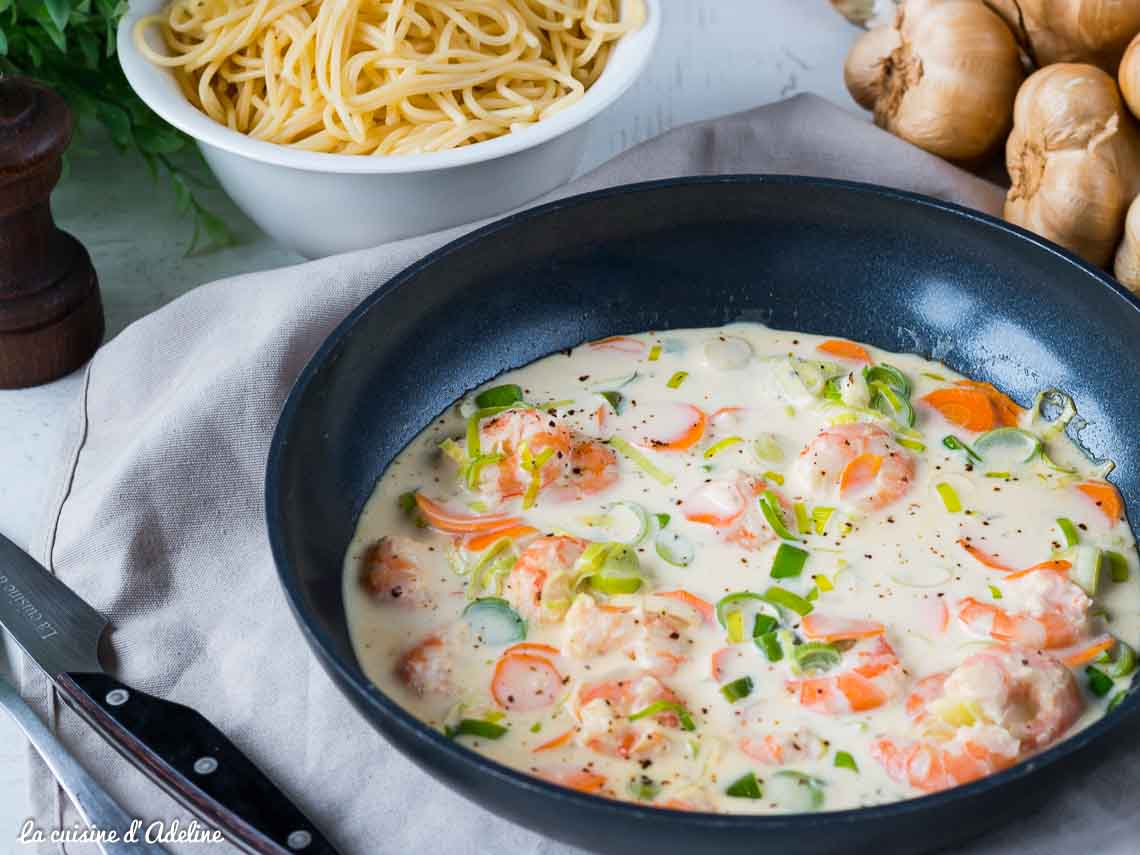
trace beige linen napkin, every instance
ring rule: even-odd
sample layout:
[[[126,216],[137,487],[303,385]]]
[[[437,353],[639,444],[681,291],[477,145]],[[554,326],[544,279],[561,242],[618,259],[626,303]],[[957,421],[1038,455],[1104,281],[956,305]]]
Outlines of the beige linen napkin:
[[[569,849],[500,819],[456,795],[413,766],[373,731],[339,694],[310,653],[279,590],[263,523],[263,476],[269,440],[280,408],[296,375],[326,335],[359,301],[407,264],[466,230],[460,228],[379,248],[205,285],[132,325],[98,352],[88,369],[85,395],[76,404],[66,462],[54,485],[58,500],[39,555],[58,576],[110,619],[114,628],[107,665],[114,674],[146,691],[197,707],[281,785],[345,853],[555,853]],[[630,151],[558,193],[562,196],[610,185],[687,174],[747,172],[795,173],[849,178],[911,189],[993,212],[1000,209],[1001,192],[815,97],[803,96],[740,115],[677,129]],[[1093,790],[1072,793],[1042,816],[997,838],[1000,847],[1031,839],[1034,853],[1074,851],[1062,823],[1080,823],[1082,850],[1123,853],[1138,837],[1137,812],[1121,805],[1136,773],[1119,763],[1107,767]],[[24,691],[57,725],[61,737],[131,813],[145,820],[189,817],[57,702],[39,672],[24,666]],[[78,818],[43,766],[33,758],[33,802],[40,827],[71,826]],[[232,851],[228,845],[170,846],[174,852]]]

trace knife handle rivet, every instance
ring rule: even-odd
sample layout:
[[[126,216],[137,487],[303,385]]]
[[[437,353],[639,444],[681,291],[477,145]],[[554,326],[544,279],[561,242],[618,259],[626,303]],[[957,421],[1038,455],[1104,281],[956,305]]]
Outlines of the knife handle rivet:
[[[301,850],[309,846],[312,840],[311,834],[305,830],[298,830],[290,833],[287,838],[286,842],[289,848],[293,850]]]
[[[129,698],[129,694],[127,690],[119,688],[109,691],[105,699],[107,704],[111,706],[120,706],[126,703]]]
[[[207,775],[216,771],[219,765],[217,760],[213,757],[208,756],[204,756],[197,759],[194,763],[193,768],[194,772],[200,775]]]

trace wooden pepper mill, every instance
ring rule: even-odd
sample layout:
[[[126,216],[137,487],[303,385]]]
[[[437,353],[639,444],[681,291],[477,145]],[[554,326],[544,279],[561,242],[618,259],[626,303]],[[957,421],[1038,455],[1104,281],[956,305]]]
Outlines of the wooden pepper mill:
[[[56,228],[50,210],[49,195],[60,176],[62,155],[70,140],[73,126],[69,108],[58,94],[26,78],[0,78],[0,388],[18,388],[42,384],[66,375],[81,366],[98,348],[104,333],[104,319],[97,278],[87,251],[76,239]]]

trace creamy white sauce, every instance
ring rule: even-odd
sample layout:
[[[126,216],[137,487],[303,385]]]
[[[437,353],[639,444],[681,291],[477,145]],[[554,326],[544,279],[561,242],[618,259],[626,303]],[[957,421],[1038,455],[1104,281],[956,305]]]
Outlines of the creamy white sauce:
[[[523,496],[504,501],[466,489],[439,443],[450,437],[461,447],[474,393],[437,419],[397,457],[368,501],[345,559],[344,596],[354,648],[370,680],[420,719],[441,729],[461,718],[491,718],[509,730],[500,738],[456,737],[477,751],[520,770],[585,786],[612,797],[724,812],[770,812],[849,808],[912,797],[923,791],[887,772],[874,745],[878,737],[945,747],[946,728],[961,724],[960,705],[943,698],[923,723],[908,717],[906,700],[920,678],[954,669],[992,640],[959,618],[964,598],[1012,613],[1039,614],[1076,590],[1063,576],[1042,571],[1017,582],[982,564],[958,543],[963,538],[1016,570],[1067,556],[1056,519],[1071,519],[1083,545],[1117,551],[1128,562],[1129,580],[1113,583],[1105,566],[1080,640],[1111,634],[1135,647],[1140,637],[1140,600],[1135,543],[1126,521],[1112,523],[1076,483],[1102,475],[1061,432],[1045,442],[1050,460],[1080,473],[1067,476],[1038,458],[1025,464],[1003,459],[1000,472],[942,444],[949,434],[971,444],[979,435],[949,422],[919,399],[961,378],[939,363],[868,348],[875,362],[899,368],[909,382],[917,420],[911,440],[925,451],[889,447],[915,464],[896,501],[874,510],[857,488],[839,495],[833,478],[801,453],[830,422],[872,418],[856,408],[871,403],[860,363],[819,352],[820,337],[738,323],[729,327],[641,334],[611,347],[583,346],[504,374],[486,387],[518,383],[528,403],[556,403],[542,421],[567,427],[577,440],[623,437],[672,480],[663,486],[632,460],[618,454],[616,484],[592,495],[550,484],[526,510]],[[530,711],[504,710],[491,694],[491,680],[505,645],[482,644],[460,615],[469,601],[468,578],[455,571],[480,559],[457,546],[461,538],[420,526],[397,498],[415,489],[457,513],[508,512],[543,533],[569,534],[593,542],[627,539],[637,528],[637,517],[613,503],[635,502],[649,513],[653,531],[636,548],[644,583],[635,595],[579,595],[568,619],[560,614],[576,592],[545,592],[554,612],[529,621],[526,640],[560,650],[549,658],[565,681],[556,704]],[[879,622],[899,664],[876,682],[890,700],[865,711],[829,713],[803,708],[788,657],[772,663],[750,639],[731,646],[721,625],[695,622],[698,613],[652,593],[683,589],[712,604],[736,591],[764,592],[774,584],[813,601],[813,615]],[[835,508],[821,536],[810,523],[798,546],[810,554],[798,578],[769,578],[779,543],[749,493],[747,514],[759,543],[728,539],[729,531],[685,517],[732,513],[737,483],[761,483],[767,472],[768,486],[792,506]],[[659,677],[692,716],[695,730],[683,731],[673,719],[629,721],[602,701],[583,707],[574,699],[581,686],[614,677],[633,687],[661,648],[683,657],[675,672]],[[418,572],[414,591],[372,593],[361,582],[370,548],[385,535],[413,539],[425,547],[413,550]],[[603,653],[591,650],[584,615],[619,620],[596,605],[629,607],[628,637]],[[993,703],[986,676],[964,669],[952,679],[982,699],[965,707],[988,720],[1005,716],[1004,728],[1026,711]],[[398,677],[398,661],[415,645],[436,633],[443,639],[417,693]],[[1083,665],[1073,669],[1083,709],[1066,734],[1093,722],[1131,678],[1121,678],[1103,698],[1091,694]],[[654,450],[651,440],[677,438],[691,426],[692,409],[696,405],[708,418],[701,440],[686,451]],[[656,537],[682,538],[694,551],[688,567],[671,566],[653,548]],[[663,614],[680,623],[679,639],[642,639],[645,622]],[[779,741],[783,763],[764,762],[742,750],[743,739],[761,744],[766,736]],[[728,796],[728,786],[752,772],[764,794],[758,799]],[[751,695],[730,704],[721,686],[745,675],[753,680]],[[625,737],[649,741],[628,758],[598,751]],[[838,370],[843,405],[821,395],[824,380]],[[759,437],[783,450],[783,461],[758,458]],[[847,670],[857,652],[879,641],[861,641],[826,678]],[[598,390],[618,391],[625,409],[616,415]],[[948,512],[939,484],[950,486],[962,509]],[[1024,673],[1005,675],[1025,683],[1042,672],[1035,658]],[[725,648],[719,682],[710,674],[712,653]],[[533,750],[571,729],[574,734],[557,749]],[[786,611],[786,626],[802,638],[801,617]],[[836,766],[836,752],[849,753],[859,771]],[[1047,427],[1026,413],[1020,423],[1039,434]],[[756,603],[741,611],[748,636]],[[783,520],[795,533],[797,516],[789,506]],[[676,389],[666,385],[680,370],[688,373]],[[656,514],[670,515],[663,532],[657,532]],[[526,547],[525,538],[500,558]]]

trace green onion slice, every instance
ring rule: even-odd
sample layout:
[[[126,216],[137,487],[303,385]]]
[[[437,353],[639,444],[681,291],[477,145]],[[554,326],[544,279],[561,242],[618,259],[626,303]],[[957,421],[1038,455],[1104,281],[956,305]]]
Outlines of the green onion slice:
[[[869,385],[880,383],[903,397],[909,397],[911,390],[910,383],[902,372],[890,365],[884,363],[880,363],[864,369],[864,377]]]
[[[632,534],[627,538],[618,541],[631,546],[639,545],[648,536],[650,529],[649,515],[641,505],[631,501],[622,501],[612,504],[605,510],[612,519],[617,511],[623,511],[632,517],[632,521],[635,527]]]
[[[1042,445],[1040,439],[1027,431],[1013,427],[1002,427],[983,434],[974,440],[974,450],[987,462],[1009,461],[1021,463],[1029,462],[1041,451]]]
[[[680,723],[682,730],[689,731],[695,730],[695,724],[687,709],[680,703],[662,700],[652,703],[643,709],[633,713],[629,717],[630,721],[635,721],[669,711],[676,715]]]
[[[982,457],[967,444],[963,442],[955,436],[949,435],[942,439],[943,446],[951,450],[964,451],[968,457],[978,462],[982,462]]]
[[[787,527],[784,521],[782,509],[774,495],[770,491],[766,491],[757,498],[762,513],[769,525],[778,536],[785,540],[795,541],[799,539]]]
[[[737,798],[744,798],[756,800],[762,798],[762,790],[754,772],[750,772],[730,784],[725,791],[726,795]]]
[[[843,768],[848,769],[857,773],[859,772],[856,762],[850,753],[845,751],[836,751],[834,759],[834,766],[837,768]]]
[[[477,408],[482,409],[494,407],[505,407],[524,401],[521,388],[515,384],[505,384],[485,390],[477,395],[474,402]]]
[[[492,597],[484,597],[475,600],[467,605],[462,614],[463,619],[467,622],[475,636],[489,646],[499,646],[526,639],[527,623],[504,598]]]
[[[398,507],[405,513],[409,514],[415,512],[417,508],[416,497],[417,491],[413,490],[401,494],[397,499]]]
[[[619,436],[614,436],[606,442],[608,444],[640,468],[647,474],[659,483],[666,486],[673,482],[673,476],[665,472],[656,466],[643,454],[625,439]]]
[[[659,360],[662,350],[662,346],[658,343],[651,347],[648,357],[648,361],[652,362]]]
[[[674,566],[681,567],[688,567],[695,558],[695,548],[690,540],[680,533],[670,530],[664,530],[659,532],[654,540],[655,550],[657,554],[661,559]]]
[[[671,389],[675,389],[679,388],[688,376],[688,372],[682,370],[674,373],[666,383],[667,387]]]
[[[762,609],[766,607],[767,602],[762,595],[749,591],[739,591],[724,596],[715,604],[715,611],[718,622],[722,628],[728,629],[728,618],[731,613],[740,611],[740,606],[746,603],[754,603]]]
[[[776,551],[771,568],[770,577],[777,579],[794,578],[799,577],[810,555],[807,551],[786,543],[781,543]]]
[[[1127,690],[1120,690],[1110,698],[1106,708],[1106,712],[1111,712],[1123,701],[1127,694]]]
[[[919,453],[926,451],[926,445],[919,441],[902,436],[896,436],[895,440],[899,445]]]
[[[1079,543],[1079,536],[1075,526],[1070,519],[1062,517],[1056,520],[1057,525],[1065,539],[1067,548],[1075,546]]]
[[[797,530],[801,534],[810,534],[812,530],[812,525],[809,513],[805,504],[801,502],[796,502],[793,507]]]
[[[610,406],[615,415],[619,415],[623,412],[624,406],[624,397],[620,392],[609,390],[598,393]]]
[[[767,658],[771,662],[779,662],[783,657],[783,649],[776,631],[770,631],[754,637],[754,642],[758,648],[762,650]]]
[[[1137,662],[1135,650],[1124,641],[1117,639],[1114,650],[1107,673],[1114,678],[1121,678],[1129,676],[1136,668]]]
[[[916,414],[908,398],[885,384],[876,382],[869,385],[874,393],[869,406],[886,416],[894,422],[907,427],[913,427],[916,421]]]
[[[494,740],[498,739],[508,732],[508,728],[489,721],[477,719],[463,718],[455,725],[446,727],[444,733],[449,738],[455,738],[459,736],[472,736]]]
[[[591,588],[610,595],[634,593],[641,587],[642,581],[639,558],[631,545],[615,542],[595,543],[589,545],[578,558],[573,568],[574,586],[578,587],[588,580]]]
[[[803,806],[811,810],[817,810],[823,805],[825,798],[824,788],[825,782],[818,778],[793,770],[780,770],[775,773],[775,778],[795,784],[795,789],[789,793],[797,801],[805,799]],[[770,796],[780,801],[784,801],[778,794],[770,792]]]
[[[1111,580],[1115,583],[1120,583],[1128,581],[1130,574],[1128,562],[1122,553],[1112,550],[1104,550],[1104,558],[1109,562],[1110,576]]]
[[[753,441],[753,450],[759,461],[767,463],[780,463],[786,458],[777,435],[770,433],[763,433]]]
[[[778,472],[769,470],[763,473],[763,477],[767,480],[782,486],[784,483],[784,476]]]
[[[963,509],[957,493],[951,485],[945,482],[941,482],[936,485],[936,489],[943,502],[946,509],[949,513],[958,513]]]
[[[1073,549],[1073,565],[1069,575],[1071,580],[1083,589],[1088,596],[1094,597],[1097,591],[1103,562],[1103,554],[1100,549],[1087,544],[1080,544]]]
[[[762,599],[773,605],[790,610],[801,616],[809,614],[813,609],[812,604],[802,597],[784,588],[777,586],[772,586],[762,595]]]
[[[729,703],[735,703],[747,697],[752,693],[754,686],[752,678],[748,676],[744,676],[730,682],[721,687],[721,693]]]
[[[998,599],[1002,599],[1003,595],[1000,589],[992,584],[988,585],[989,592],[992,598],[996,600]]]
[[[725,449],[744,441],[742,437],[736,436],[730,436],[717,442],[704,451],[704,459],[711,459]]]
[[[671,518],[669,514],[663,513],[656,513],[654,516],[658,529],[663,529],[667,527]]]
[[[1109,693],[1114,687],[1114,680],[1098,668],[1090,665],[1086,667],[1085,672],[1088,679],[1088,687],[1091,693],[1097,697],[1103,697]]]
[[[835,510],[833,507],[817,506],[812,510],[811,515],[813,527],[816,534],[821,536],[825,534],[827,529],[828,523]]]
[[[628,788],[630,795],[639,800],[644,801],[652,801],[660,792],[661,786],[646,775],[639,775],[630,779]]]
[[[778,626],[778,620],[773,616],[763,613],[757,613],[754,618],[752,633],[752,637],[754,640],[775,630]]]
[[[839,651],[833,644],[822,642],[807,642],[794,648],[794,655],[796,663],[805,671],[827,671],[840,665],[841,655]]]

